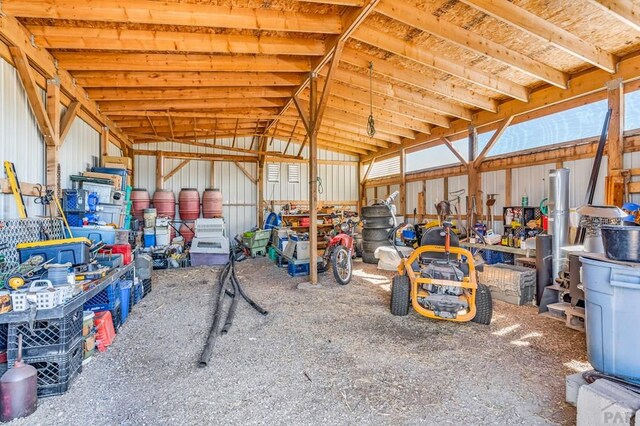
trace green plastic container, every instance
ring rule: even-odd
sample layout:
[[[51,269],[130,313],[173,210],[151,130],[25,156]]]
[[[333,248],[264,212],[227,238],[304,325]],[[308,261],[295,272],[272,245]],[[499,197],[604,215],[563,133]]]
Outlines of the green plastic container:
[[[270,260],[275,262],[277,259],[277,253],[274,247],[269,247],[268,250],[268,256]]]

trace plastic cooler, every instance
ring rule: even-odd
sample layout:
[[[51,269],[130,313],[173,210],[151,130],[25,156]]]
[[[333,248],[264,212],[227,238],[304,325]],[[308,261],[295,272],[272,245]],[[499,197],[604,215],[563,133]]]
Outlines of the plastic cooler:
[[[194,238],[191,247],[189,251],[191,264],[192,266],[219,265],[225,265],[229,260],[229,255],[230,251],[229,242],[226,238],[222,237],[216,238]]]
[[[640,306],[640,264],[636,266],[626,266],[621,264],[580,257],[583,267],[582,276],[585,295],[587,350],[589,362],[597,371],[622,378],[629,381],[640,383],[640,368],[638,368],[638,353],[640,353],[640,330],[637,326],[638,318],[638,306]]]

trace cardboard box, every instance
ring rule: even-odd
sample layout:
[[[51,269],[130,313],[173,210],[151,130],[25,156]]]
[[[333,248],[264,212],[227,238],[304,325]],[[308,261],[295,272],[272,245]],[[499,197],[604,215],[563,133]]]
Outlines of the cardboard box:
[[[130,157],[107,156],[103,156],[101,160],[103,167],[114,168],[128,169],[132,169],[132,162]]]
[[[120,190],[122,183],[122,177],[123,176],[104,173],[90,172],[83,172],[82,175],[88,177],[98,178],[111,180],[116,190]]]

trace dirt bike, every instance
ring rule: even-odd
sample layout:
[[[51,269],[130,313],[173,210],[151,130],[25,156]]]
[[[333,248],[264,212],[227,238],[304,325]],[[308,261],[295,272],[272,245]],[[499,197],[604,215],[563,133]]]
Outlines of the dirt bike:
[[[332,264],[333,273],[334,277],[339,284],[344,285],[348,284],[352,277],[353,268],[352,261],[355,248],[354,231],[356,224],[353,220],[349,219],[336,227],[337,234],[330,239],[329,244],[324,253],[320,267],[321,271],[326,271],[329,265]]]

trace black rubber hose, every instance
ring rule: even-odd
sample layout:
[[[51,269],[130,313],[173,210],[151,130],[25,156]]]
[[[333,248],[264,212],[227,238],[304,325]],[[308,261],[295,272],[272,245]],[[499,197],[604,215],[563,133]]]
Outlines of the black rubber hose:
[[[234,295],[232,299],[232,302],[229,308],[226,319],[225,323],[221,331],[222,336],[223,335],[227,334],[232,325],[239,297],[236,297],[238,294],[237,288],[238,284],[234,274],[231,274],[231,283],[234,291]]]
[[[237,284],[237,288],[240,294],[245,300],[250,305],[257,311],[261,314],[266,316],[268,313],[268,311],[259,306],[259,305],[249,298],[247,294],[244,291],[235,273],[235,269],[232,269],[232,275],[235,279]]]
[[[212,355],[216,339],[219,334],[218,329],[222,311],[222,303],[225,293],[224,288],[232,270],[231,265],[229,261],[222,271],[219,279],[218,288],[214,310],[214,314],[211,327],[209,333],[205,346],[199,360],[198,366],[202,368],[206,367]]]

